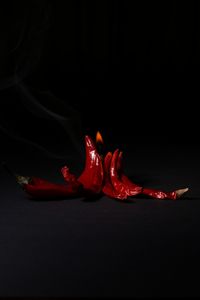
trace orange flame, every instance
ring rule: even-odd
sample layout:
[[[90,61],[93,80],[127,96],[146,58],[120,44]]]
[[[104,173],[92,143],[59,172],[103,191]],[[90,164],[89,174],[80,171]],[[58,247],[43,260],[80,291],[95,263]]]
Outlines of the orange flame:
[[[96,137],[96,143],[100,143],[103,144],[103,139],[101,133],[98,131],[97,130]]]

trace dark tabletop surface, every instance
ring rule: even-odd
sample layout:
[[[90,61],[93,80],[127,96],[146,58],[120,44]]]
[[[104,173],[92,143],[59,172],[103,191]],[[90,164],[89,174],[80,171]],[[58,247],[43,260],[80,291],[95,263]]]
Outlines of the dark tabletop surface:
[[[17,297],[34,296],[48,296],[57,297],[82,296],[86,297],[107,296],[200,296],[199,282],[200,258],[200,189],[199,185],[200,171],[199,147],[190,145],[139,145],[124,145],[125,167],[126,172],[137,182],[145,186],[169,190],[187,186],[191,189],[182,200],[174,201],[165,201],[143,198],[134,198],[131,202],[123,203],[104,197],[95,201],[89,201],[81,199],[58,201],[40,202],[29,200],[9,175],[1,168],[0,221],[0,296],[13,296]],[[24,156],[14,156],[12,150],[7,155],[7,160],[19,172],[42,177],[62,182],[62,178],[56,172],[63,163],[34,156],[28,158]],[[72,170],[79,172],[75,168],[76,162],[72,160]]]

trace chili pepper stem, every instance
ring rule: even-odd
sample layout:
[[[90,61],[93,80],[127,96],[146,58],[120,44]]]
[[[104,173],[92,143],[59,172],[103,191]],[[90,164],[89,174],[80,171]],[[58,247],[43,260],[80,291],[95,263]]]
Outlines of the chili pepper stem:
[[[189,188],[186,188],[177,190],[176,191],[177,198],[179,198],[185,193],[189,190]]]
[[[8,166],[6,162],[3,161],[2,164],[3,168],[13,177],[14,177],[17,182],[20,186],[24,186],[22,185],[27,184],[30,182],[30,177],[22,176],[19,175],[14,172],[10,167],[11,166]]]

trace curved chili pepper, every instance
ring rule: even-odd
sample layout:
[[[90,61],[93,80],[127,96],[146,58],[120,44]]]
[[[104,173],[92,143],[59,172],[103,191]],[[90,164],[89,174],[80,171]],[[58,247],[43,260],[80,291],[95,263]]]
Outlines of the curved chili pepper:
[[[78,179],[78,183],[79,181],[83,186],[86,191],[94,193],[100,193],[102,188],[103,178],[104,174],[103,170],[102,161],[100,156],[97,151],[92,139],[88,136],[85,137],[86,158],[85,166],[84,170]]]
[[[74,190],[76,188],[78,189],[79,187],[83,187],[81,183],[78,180],[75,175],[70,172],[68,167],[66,166],[65,166],[61,168],[61,172],[66,182],[72,186],[73,186]]]
[[[188,191],[188,188],[176,190],[177,191],[168,192],[164,192],[160,190],[155,189],[143,188],[137,185],[130,180],[127,176],[122,173],[122,152],[119,153],[118,159],[117,168],[121,178],[122,182],[126,185],[127,189],[127,192],[129,196],[133,196],[141,193],[142,194],[147,195],[154,198],[159,199],[168,199],[175,200],[181,196],[186,192]]]
[[[17,180],[18,182],[27,193],[31,196],[35,198],[53,198],[72,197],[76,197],[81,196],[82,192],[82,187],[80,186],[78,187],[72,184],[65,185],[52,183],[46,180],[39,178],[35,177],[31,177],[17,176]]]
[[[176,191],[170,192],[164,192],[159,190],[153,189],[143,188],[142,193],[145,195],[147,195],[154,198],[159,199],[168,199],[175,200],[177,199],[177,195]]]
[[[112,153],[110,152],[108,152],[104,159],[104,184],[102,190],[105,195],[112,198],[117,198],[121,199],[120,196],[120,195],[114,188],[111,182],[110,175],[110,168],[112,157]]]
[[[127,188],[121,181],[119,177],[118,171],[117,168],[119,154],[119,150],[117,148],[114,153],[111,160],[110,167],[110,176],[111,182],[114,188],[117,193],[118,197],[117,198],[122,200],[127,198],[128,197]]]
[[[71,173],[70,172],[68,167],[64,166],[61,170],[61,172],[64,178],[67,183],[73,183],[73,184],[78,186],[83,185],[84,189],[93,193],[98,193],[101,191],[103,179],[103,173],[102,160],[100,156],[97,152],[96,146],[94,144],[91,138],[92,137],[86,136],[85,139],[85,146],[86,156],[85,167],[82,173],[79,177],[78,179]]]
[[[61,168],[61,172],[66,182],[69,183],[70,181],[70,183],[74,182],[72,183],[77,183],[77,179],[75,175],[70,172],[68,167],[66,166],[65,166]]]
[[[122,200],[127,199],[128,196],[133,196],[137,194],[141,193],[142,188],[130,182],[128,178],[122,173],[122,166],[121,168],[122,162],[122,152],[119,153],[119,152],[118,148],[114,153],[112,157],[111,156],[112,154],[108,156],[108,154],[105,158],[104,165],[104,170],[107,175],[107,178],[106,183],[102,191],[113,198],[117,198]]]
[[[110,168],[110,164],[112,157],[112,153],[110,152],[108,152],[105,157],[104,160],[104,182],[102,190],[104,194],[108,196],[113,198],[114,197],[113,188],[110,182],[109,173]]]

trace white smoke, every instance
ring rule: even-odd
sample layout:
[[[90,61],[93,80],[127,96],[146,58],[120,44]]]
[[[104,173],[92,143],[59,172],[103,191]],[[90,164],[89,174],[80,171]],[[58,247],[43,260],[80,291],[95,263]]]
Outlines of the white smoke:
[[[13,67],[13,73],[0,79],[0,90],[3,90],[15,87],[19,93],[21,102],[31,114],[35,116],[36,120],[39,118],[44,120],[47,119],[57,123],[64,131],[63,141],[65,140],[65,136],[69,138],[75,150],[80,153],[81,149],[80,145],[81,119],[79,113],[65,101],[60,100],[50,91],[39,91],[27,86],[24,81],[31,72],[39,63],[42,53],[43,45],[45,37],[45,33],[50,25],[51,13],[51,6],[47,0],[34,0],[29,3],[26,8],[25,13],[21,22],[21,27],[19,31],[19,35],[14,46],[8,51],[8,56],[15,56],[15,64]],[[54,153],[40,144],[24,137],[22,133],[12,128],[6,120],[10,120],[8,116],[4,116],[4,120],[0,119],[0,129],[11,138],[27,144],[38,149],[45,154],[53,158],[65,158],[69,156],[64,156]],[[42,97],[52,105],[51,108],[43,102],[39,101],[38,97]],[[57,107],[56,112],[52,107]],[[28,1],[23,2],[27,3]]]

